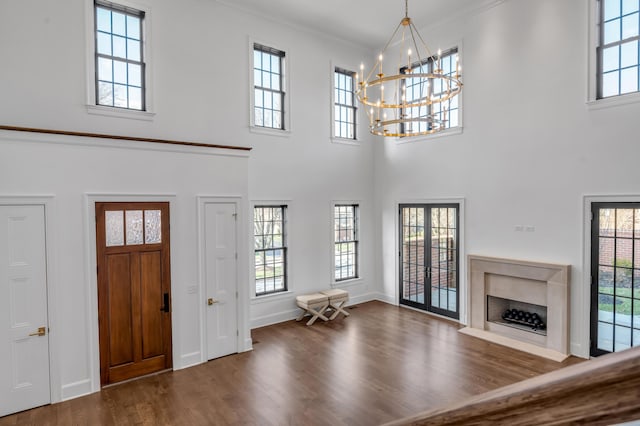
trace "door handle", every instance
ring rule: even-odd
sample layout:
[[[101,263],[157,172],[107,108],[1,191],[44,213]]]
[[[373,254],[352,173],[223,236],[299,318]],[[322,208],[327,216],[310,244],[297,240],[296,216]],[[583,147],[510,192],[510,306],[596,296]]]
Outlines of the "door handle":
[[[213,298],[208,298],[207,303],[210,306],[216,303],[219,303],[219,301]]]
[[[163,296],[163,306],[159,309],[162,311],[167,313],[170,312],[169,301],[169,295],[168,293],[164,293]]]
[[[29,334],[29,336],[45,336],[46,334],[46,327],[39,327],[37,331],[37,332]]]

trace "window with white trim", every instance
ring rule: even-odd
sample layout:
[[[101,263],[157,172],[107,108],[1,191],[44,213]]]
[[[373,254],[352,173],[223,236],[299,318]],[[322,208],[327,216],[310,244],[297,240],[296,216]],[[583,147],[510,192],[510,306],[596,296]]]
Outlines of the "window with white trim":
[[[445,102],[403,109],[402,114],[411,117],[425,117],[432,116],[437,120],[443,120],[445,129],[453,128],[460,126],[460,114],[459,94]],[[454,48],[436,57],[428,58],[411,66],[414,73],[433,73],[435,69],[440,68],[443,74],[452,77],[456,76],[458,63],[458,49]],[[429,82],[423,78],[407,78],[404,90],[407,104],[424,100],[431,96],[436,97],[446,90],[445,83],[439,78],[436,85],[432,88]],[[401,129],[402,133],[417,133],[431,130],[427,122],[403,124]],[[403,66],[399,72],[406,73],[408,68]]]
[[[287,248],[285,227],[286,223],[286,205],[270,206],[254,206],[254,246],[255,268],[255,295],[260,296],[287,291]]]
[[[336,204],[334,207],[334,278],[335,282],[358,278],[359,274],[359,237],[358,220],[359,206],[356,204]]]
[[[284,68],[285,52],[256,43],[254,43],[253,50],[253,82],[254,86],[253,123],[254,127],[260,127],[281,130],[285,130],[284,103],[285,92],[284,87]]]
[[[597,99],[612,97],[639,91],[639,85],[640,9],[639,0],[597,0],[598,28],[597,63]]]
[[[96,73],[95,94],[96,105],[142,111],[146,110],[145,99],[145,67],[143,47],[143,24],[145,13],[134,9],[109,2],[96,1],[95,6],[95,69]]]
[[[355,73],[335,66],[334,75],[334,108],[333,121],[334,125],[333,134],[335,138],[356,139],[356,113],[357,109],[355,99]]]

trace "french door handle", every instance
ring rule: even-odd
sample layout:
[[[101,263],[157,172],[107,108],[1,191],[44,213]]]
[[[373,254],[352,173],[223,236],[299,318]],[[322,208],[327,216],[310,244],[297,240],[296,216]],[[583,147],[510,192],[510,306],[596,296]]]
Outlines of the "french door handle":
[[[431,278],[432,270],[432,268],[430,267],[426,267],[425,270],[425,274],[427,278]]]
[[[169,295],[168,293],[164,293],[163,296],[163,306],[159,309],[162,311],[167,313],[170,312],[169,299]]]
[[[29,334],[29,336],[42,336],[46,335],[46,327],[39,327],[37,331],[33,333]]]

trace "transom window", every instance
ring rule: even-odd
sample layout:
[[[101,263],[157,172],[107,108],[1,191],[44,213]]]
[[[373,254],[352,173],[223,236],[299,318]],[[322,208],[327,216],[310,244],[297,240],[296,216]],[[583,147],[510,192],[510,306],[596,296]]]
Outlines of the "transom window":
[[[432,116],[437,120],[445,121],[444,128],[450,128],[459,126],[459,94],[447,101],[426,106],[407,108],[402,110],[402,114],[414,118]],[[405,87],[403,89],[407,103],[416,102],[441,95],[446,89],[441,78],[433,88],[424,78],[407,78]],[[442,54],[439,60],[443,75],[455,76],[458,62],[458,49],[454,48]],[[438,64],[438,57],[429,57],[421,63],[416,63],[411,66],[414,73],[432,73]],[[431,130],[431,125],[425,122],[403,124],[402,133],[417,133]],[[406,73],[408,67],[402,67],[399,72]]]
[[[134,10],[130,8],[122,7],[109,3],[95,2],[95,35],[96,45],[95,49],[96,73],[96,104],[113,107],[137,110],[145,110],[145,86],[144,82],[145,66],[143,59],[143,28],[144,12]]]
[[[105,245],[108,247],[129,245],[158,244],[162,242],[162,225],[161,210],[105,210],[105,234],[106,238]]]
[[[254,57],[253,61],[254,71],[254,126],[261,127],[284,130],[284,90],[283,73],[285,52],[255,43],[254,44]]]
[[[356,113],[356,107],[354,89],[354,72],[336,67],[334,74],[334,136],[339,138],[356,139],[355,121]]]
[[[640,0],[598,0],[599,20],[599,46],[597,50],[598,56],[598,98],[605,98],[639,91],[639,74],[638,69],[639,61],[640,11]]]
[[[347,205],[334,205],[334,252],[335,266],[334,277],[335,281],[339,281],[357,278],[359,273],[358,268],[359,233],[358,228],[358,205],[353,204]]]
[[[287,291],[287,252],[285,226],[286,220],[286,206],[254,206],[254,240],[255,262],[255,294],[258,296]]]

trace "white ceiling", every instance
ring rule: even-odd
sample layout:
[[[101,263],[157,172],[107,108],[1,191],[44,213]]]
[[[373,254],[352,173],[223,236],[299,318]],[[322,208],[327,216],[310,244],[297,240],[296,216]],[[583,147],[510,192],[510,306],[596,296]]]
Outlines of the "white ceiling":
[[[217,0],[226,5],[244,10],[301,28],[308,28],[314,31],[331,34],[335,37],[369,48],[374,49],[382,47],[405,14],[405,0]],[[413,20],[415,25],[421,30],[442,21],[478,11],[503,0],[409,0],[409,15]]]

